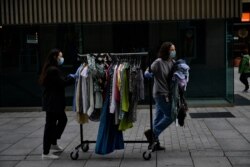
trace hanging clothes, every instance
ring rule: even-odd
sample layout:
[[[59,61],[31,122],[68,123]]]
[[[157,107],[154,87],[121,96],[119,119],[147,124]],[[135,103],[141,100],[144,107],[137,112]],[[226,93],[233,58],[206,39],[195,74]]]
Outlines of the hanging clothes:
[[[121,95],[123,103],[124,101],[126,102],[121,105],[124,106],[124,105],[129,108],[124,108],[126,109],[125,111],[123,106],[122,109],[121,120],[119,126],[119,130],[125,131],[126,130],[133,127],[133,123],[136,121],[137,117],[137,105],[139,100],[143,100],[144,98],[144,80],[142,70],[141,70],[136,66],[131,66],[126,65],[124,66],[128,68],[126,69],[125,67],[124,75],[122,75],[122,80],[125,82],[122,82],[122,88],[126,88],[122,93],[125,95]],[[125,96],[126,100],[122,98]]]
[[[124,149],[124,144],[122,131],[118,131],[118,125],[115,125],[114,121],[115,115],[110,113],[110,107],[109,109],[110,103],[111,89],[110,85],[112,85],[111,81],[112,77],[110,77],[110,75],[112,76],[114,72],[112,68],[110,67],[108,71],[108,75],[106,89],[106,95],[102,110],[101,115],[98,133],[96,143],[95,153],[100,154],[107,154],[112,152],[117,149]]]
[[[100,57],[94,57],[92,58],[96,60],[96,62],[92,63],[92,71],[91,69],[93,84],[93,98],[94,102],[93,106],[95,106],[92,108],[93,110],[89,117],[90,120],[95,122],[100,121],[100,116],[103,105],[103,89],[105,77],[104,63],[99,60],[101,55],[98,56]]]
[[[82,86],[83,78],[81,74],[84,70],[85,69],[86,71],[87,65],[85,64],[79,67],[79,71],[77,71],[78,73],[77,72],[78,78],[76,83],[75,102],[75,109],[77,113],[76,119],[79,124],[83,124],[88,122],[88,117],[86,113],[85,111],[84,113],[84,106],[82,96],[83,98],[82,91]]]
[[[100,114],[103,103],[103,99],[102,95],[103,91],[102,86],[103,78],[105,73],[104,68],[104,64],[99,64],[95,62],[95,57],[89,54],[85,57],[87,58],[87,63],[81,64],[74,75],[75,81],[75,94],[73,100],[73,111],[77,111],[77,122],[81,124],[83,123],[87,123],[89,118],[92,121],[99,121],[100,117]]]
[[[129,101],[129,79],[128,70],[129,66],[128,63],[124,63],[123,70],[122,68],[121,75],[122,80],[121,85],[121,112],[120,117],[121,115],[121,120],[119,126],[119,130],[125,131],[126,130],[133,127],[133,125],[132,121],[129,120],[129,114],[131,111],[129,109],[130,104]]]
[[[103,85],[105,73],[104,68],[104,64],[96,64],[96,74],[94,75],[93,76],[94,91],[95,101],[95,109],[101,109],[103,104],[103,99],[102,95],[103,89]]]
[[[124,112],[128,112],[129,110],[129,84],[128,80],[129,82],[129,77],[128,73],[129,65],[128,63],[124,63],[124,65],[121,72],[122,81],[121,82],[121,100],[122,98],[121,102],[122,106],[121,104],[121,110]]]
[[[138,103],[140,100],[144,100],[144,80],[143,73],[141,69],[135,66],[130,69],[130,95],[129,118],[128,118],[131,122],[135,122],[137,119],[137,107]]]
[[[77,87],[79,80],[80,73],[83,68],[84,64],[81,64],[78,68],[75,74],[74,75],[75,83],[74,87],[75,85],[73,100],[72,110],[75,112],[76,112],[76,99]]]
[[[88,122],[88,119],[93,121],[100,120],[100,122],[97,136],[95,152],[98,154],[107,154],[112,152],[117,149],[124,149],[123,133],[121,132],[133,127],[133,124],[136,120],[137,105],[139,100],[144,100],[144,84],[143,73],[139,66],[138,61],[136,64],[135,60],[127,61],[132,59],[124,59],[117,64],[108,66],[108,70],[105,70],[106,64],[102,63],[99,55],[87,54],[87,64],[80,67],[77,72],[79,77],[76,83],[75,100],[75,109],[77,113],[77,119],[79,123],[84,123]],[[100,59],[100,61],[96,61],[95,58]]]
[[[87,64],[83,69],[81,73],[81,81],[80,85],[81,89],[80,91],[82,99],[83,111],[83,113],[88,114],[88,110],[90,106],[90,81],[89,68]]]
[[[116,73],[117,67],[117,65],[114,66],[114,71],[112,85],[112,89],[111,100],[110,109],[110,113],[115,113],[116,106],[115,97],[116,85],[117,77]]]
[[[94,58],[101,59],[92,54],[87,54],[87,64],[79,67],[76,74],[79,76],[76,85],[75,100],[74,100],[77,113],[77,119],[79,123],[86,123],[89,119],[93,121],[100,121],[101,112],[105,112],[108,107],[108,114],[112,120],[113,125],[118,127],[118,130],[123,131],[133,127],[133,124],[136,120],[136,113],[138,101],[144,99],[144,85],[143,74],[140,68],[140,64],[134,60],[128,61],[128,59],[125,59],[115,65],[110,66],[109,71],[107,71],[106,79],[104,79],[105,75],[104,64]],[[109,79],[109,88],[106,84],[106,89],[109,89],[109,94],[107,94],[107,90],[104,90],[103,85],[103,81]],[[105,101],[109,96],[108,106],[104,106],[105,102],[103,104],[104,93],[105,95]]]

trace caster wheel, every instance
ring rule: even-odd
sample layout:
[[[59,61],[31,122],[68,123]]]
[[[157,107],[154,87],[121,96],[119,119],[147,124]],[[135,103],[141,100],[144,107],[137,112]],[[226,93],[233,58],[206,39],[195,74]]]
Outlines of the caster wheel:
[[[87,143],[83,145],[82,144],[81,148],[83,152],[87,152],[89,149],[89,144]]]
[[[70,155],[71,159],[73,160],[77,160],[79,156],[78,150],[76,151],[72,151]]]
[[[143,151],[143,156],[144,160],[150,160],[151,158],[151,153],[148,153],[146,150],[144,153]]]

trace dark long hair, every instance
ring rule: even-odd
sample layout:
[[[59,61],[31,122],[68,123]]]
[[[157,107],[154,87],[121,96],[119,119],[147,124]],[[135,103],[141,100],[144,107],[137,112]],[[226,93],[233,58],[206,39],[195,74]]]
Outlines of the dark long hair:
[[[170,42],[164,42],[161,46],[158,53],[158,57],[163,59],[166,60],[169,58],[170,53],[170,49],[173,44]]]
[[[50,66],[58,66],[57,57],[58,57],[60,52],[62,52],[58,49],[52,49],[49,53],[44,63],[41,74],[39,78],[39,84],[42,85],[44,84],[44,79],[46,78],[47,70]]]

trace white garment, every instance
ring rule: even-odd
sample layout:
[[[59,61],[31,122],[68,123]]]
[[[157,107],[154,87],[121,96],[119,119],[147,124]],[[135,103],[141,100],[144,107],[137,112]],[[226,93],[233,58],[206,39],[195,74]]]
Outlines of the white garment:
[[[84,69],[83,65],[82,64],[79,68],[78,74],[80,74],[76,77],[79,77],[75,80],[77,80],[77,82],[75,94],[76,94],[75,101],[76,109],[75,107],[76,112],[82,112],[82,106],[80,101],[80,97],[82,92],[81,91],[80,93],[81,89],[80,87],[82,83],[80,82],[82,82],[81,78],[82,76],[80,75],[83,69]]]
[[[82,76],[86,78],[88,77],[88,66],[85,66],[81,73],[81,77]]]
[[[82,103],[83,109],[83,113],[87,114],[87,112],[88,110],[90,105],[89,92],[90,94],[89,90],[90,92],[89,88],[90,80],[89,82],[88,66],[85,66],[81,73],[82,79],[81,85],[82,89],[81,88],[82,94],[81,92],[82,98]]]
[[[115,64],[113,77],[112,88],[111,102],[110,105],[110,113],[114,113],[115,111],[116,106],[115,103],[115,94],[116,80],[117,76],[116,78],[116,74],[117,64],[116,66]]]

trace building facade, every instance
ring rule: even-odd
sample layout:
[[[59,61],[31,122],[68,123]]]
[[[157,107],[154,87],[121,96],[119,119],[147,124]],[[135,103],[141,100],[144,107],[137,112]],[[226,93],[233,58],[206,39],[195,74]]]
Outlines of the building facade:
[[[63,51],[65,59],[63,70],[69,73],[73,73],[79,65],[77,61],[77,53],[84,53],[149,51],[152,61],[156,56],[157,50],[163,41],[171,41],[176,45],[178,58],[184,58],[191,67],[190,74],[190,80],[186,94],[189,100],[199,100],[200,106],[211,100],[215,100],[217,104],[233,103],[233,51],[234,24],[240,22],[241,8],[242,1],[238,0],[1,0],[0,5],[1,13],[0,26],[0,107],[11,106],[40,106],[42,90],[37,83],[43,62],[49,50],[56,47]],[[70,106],[74,87],[67,88],[68,105]],[[145,69],[147,65],[143,64],[141,68]]]

